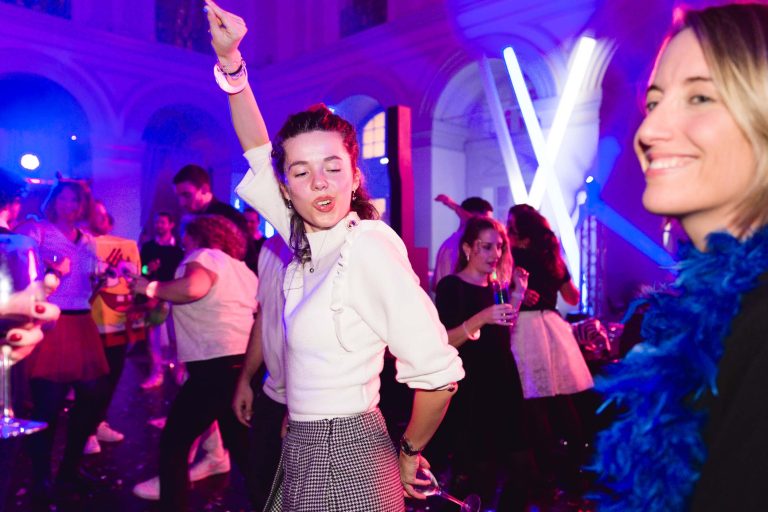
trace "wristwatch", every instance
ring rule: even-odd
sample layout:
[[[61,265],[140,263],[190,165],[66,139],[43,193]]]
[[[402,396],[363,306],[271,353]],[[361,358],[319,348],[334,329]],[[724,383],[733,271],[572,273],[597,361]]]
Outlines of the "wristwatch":
[[[422,449],[417,450],[412,448],[404,435],[400,440],[400,451],[405,454],[409,456],[414,456],[419,455],[422,451]]]

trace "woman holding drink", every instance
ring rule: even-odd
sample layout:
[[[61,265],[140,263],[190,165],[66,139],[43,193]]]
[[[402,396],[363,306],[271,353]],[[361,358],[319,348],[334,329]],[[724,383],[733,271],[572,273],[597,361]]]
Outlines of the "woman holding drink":
[[[525,494],[518,484],[524,480],[521,462],[524,443],[522,428],[522,391],[514,359],[510,350],[510,334],[527,286],[527,272],[519,267],[514,270],[505,228],[495,219],[477,216],[468,221],[460,240],[459,260],[456,266],[457,272],[441,279],[436,288],[436,304],[441,321],[448,330],[449,342],[459,350],[466,373],[461,392],[456,397],[439,434],[441,449],[452,454],[453,480],[450,487],[453,493],[461,496],[470,493],[479,493],[485,506],[494,506],[497,486],[501,482],[503,490],[497,510],[522,510],[523,503],[513,504],[513,499],[524,500]],[[513,280],[512,293],[508,293],[503,283],[509,283],[511,276]]]

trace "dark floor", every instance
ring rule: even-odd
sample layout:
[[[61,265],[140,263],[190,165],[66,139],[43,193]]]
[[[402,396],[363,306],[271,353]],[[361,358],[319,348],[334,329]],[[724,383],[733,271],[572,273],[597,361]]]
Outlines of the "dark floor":
[[[102,453],[84,456],[84,469],[102,479],[105,488],[91,494],[80,502],[61,504],[50,509],[65,512],[154,512],[157,508],[154,502],[143,500],[133,495],[132,488],[137,483],[157,475],[160,430],[148,424],[148,420],[164,416],[178,388],[171,378],[166,378],[162,387],[151,391],[143,391],[138,385],[147,374],[148,360],[144,353],[144,346],[138,345],[130,352],[126,362],[125,369],[108,414],[108,421],[112,427],[125,434],[125,440],[118,443],[101,443]],[[196,483],[191,492],[191,511],[250,511],[242,478],[234,467],[229,474],[217,475]],[[32,510],[29,489],[31,468],[26,452],[22,449],[15,469],[5,510],[9,512],[26,512]],[[61,421],[57,438],[54,460],[59,461],[63,449],[65,421]]]
[[[151,391],[141,391],[139,384],[147,374],[148,362],[143,345],[139,345],[129,352],[122,378],[108,414],[108,421],[112,427],[126,435],[125,441],[117,443],[101,443],[102,453],[84,456],[84,469],[102,479],[103,488],[90,494],[81,501],[60,504],[49,509],[64,512],[154,512],[158,510],[155,503],[133,496],[132,489],[135,484],[156,475],[158,466],[157,453],[160,430],[148,424],[149,420],[164,416],[178,388],[171,378],[166,378],[162,387]],[[242,478],[233,464],[232,473],[214,476],[194,484],[191,494],[191,511],[229,512],[250,511]],[[30,491],[30,461],[22,448],[15,463],[8,498],[4,510],[11,512],[23,512],[32,511]],[[590,507],[577,497],[553,491],[541,494],[527,509],[532,512],[548,512],[589,511]],[[440,498],[432,497],[425,503],[413,503],[408,506],[409,511],[459,510],[458,506],[445,506]],[[66,423],[64,418],[57,433],[55,460],[60,460],[64,439],[63,435]],[[406,395],[399,395],[381,403],[384,413]],[[392,430],[397,430],[398,425],[391,425]]]

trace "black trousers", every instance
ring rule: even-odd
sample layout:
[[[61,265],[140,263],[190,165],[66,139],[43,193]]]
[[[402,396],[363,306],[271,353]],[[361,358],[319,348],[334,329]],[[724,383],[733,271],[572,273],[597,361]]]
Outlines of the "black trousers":
[[[189,487],[188,456],[193,441],[217,419],[225,447],[249,482],[248,445],[248,429],[237,421],[231,406],[235,388],[242,366],[244,355],[238,355],[185,363],[189,376],[172,404],[160,440],[160,461],[159,466],[160,488],[160,508],[165,511],[182,512],[188,510],[188,491]]]
[[[286,406],[275,401],[268,397],[261,389],[257,389],[254,398],[250,437],[251,444],[250,463],[251,472],[249,481],[247,481],[249,496],[253,510],[264,510],[279,463],[282,446],[282,440],[280,436],[283,419],[286,413]],[[256,387],[261,388],[261,382],[256,382]]]
[[[65,404],[66,396],[71,385],[75,391],[75,401],[70,411],[67,432],[67,440],[62,461],[59,467],[58,479],[70,479],[75,477],[82,457],[82,453],[88,437],[95,429],[101,420],[101,413],[108,402],[109,388],[107,376],[92,380],[69,383],[61,383],[37,378],[29,380],[33,401],[32,419],[47,422],[49,427],[29,437],[29,446],[33,469],[33,482],[40,485],[51,478],[51,460],[55,434],[59,416]]]
[[[119,381],[124,369],[126,357],[127,344],[110,347],[104,347],[105,354],[109,367],[110,372],[107,377],[107,397],[100,413],[100,419],[99,423],[106,420],[107,411],[116,391]]]

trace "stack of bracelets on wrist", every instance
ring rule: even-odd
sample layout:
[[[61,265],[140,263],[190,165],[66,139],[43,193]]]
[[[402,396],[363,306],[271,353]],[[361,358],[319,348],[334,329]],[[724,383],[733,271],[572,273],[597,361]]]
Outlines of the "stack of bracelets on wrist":
[[[242,58],[237,68],[231,72],[227,69],[231,66],[222,65],[219,61],[215,64],[213,69],[216,82],[222,90],[230,94],[235,94],[244,90],[247,84],[247,72],[246,63]],[[237,85],[230,84],[229,80],[238,80],[243,77],[246,78],[241,84]]]

